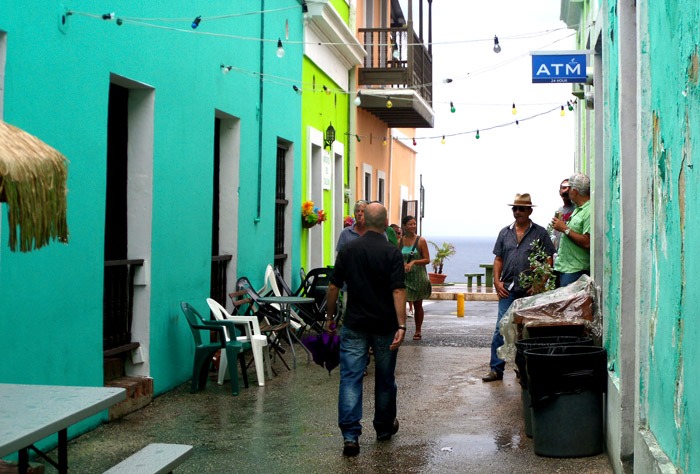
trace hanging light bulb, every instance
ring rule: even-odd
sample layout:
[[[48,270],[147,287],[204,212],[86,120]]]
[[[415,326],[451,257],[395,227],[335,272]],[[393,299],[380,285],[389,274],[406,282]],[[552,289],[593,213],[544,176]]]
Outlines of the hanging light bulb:
[[[385,136],[383,139],[383,146],[387,146],[387,140]]]
[[[518,127],[519,125],[519,121],[517,120],[516,119],[515,123]]]
[[[565,116],[565,112],[563,104],[561,107],[560,114],[562,117]]]
[[[480,134],[478,129],[476,132],[475,138],[478,139],[476,140],[480,139]]]
[[[115,13],[113,12],[109,13],[107,13],[102,15],[102,19],[105,20],[113,20],[115,17]]]
[[[569,101],[567,101],[568,110],[571,111],[575,110],[574,109],[573,104]]]
[[[442,83],[452,83],[453,81],[453,79],[449,78],[443,79]]]
[[[392,55],[394,59],[398,59],[400,58],[400,54],[397,43],[393,45],[393,50]]]
[[[192,29],[196,29],[199,25],[201,21],[201,16],[198,16],[192,21],[191,26]]]
[[[512,114],[515,115],[517,114],[517,110],[515,105],[513,102],[512,107]]]
[[[499,43],[498,37],[495,34],[494,38],[494,42],[493,51],[496,53],[500,53],[501,51],[501,47]]]
[[[393,106],[393,104],[390,97],[387,99],[386,106],[388,108],[392,108]]]
[[[443,146],[446,143],[445,136],[442,136],[441,143]]]
[[[362,141],[361,140],[360,136],[356,134],[355,136],[357,141],[358,142]]]
[[[123,24],[123,20],[121,18],[117,18],[116,23],[119,27],[120,26]]]
[[[279,59],[283,58],[285,54],[285,51],[282,44],[281,39],[278,39],[277,48],[276,54]]]
[[[323,89],[326,94],[326,95],[330,95],[331,93],[331,91],[327,86],[323,85],[322,87]]]
[[[417,143],[415,137],[414,137],[412,141],[413,146],[417,146]]]
[[[450,111],[451,113],[455,113],[456,111],[456,109],[452,101],[450,103]]]
[[[356,99],[355,97],[354,102],[355,106],[359,107],[361,104],[361,91],[358,91],[357,94]]]
[[[227,66],[223,64],[221,64],[221,71],[223,75],[225,75],[229,73],[231,71],[232,67],[233,66]]]
[[[298,86],[294,85],[293,84],[293,89],[297,94],[301,94],[301,91]]]

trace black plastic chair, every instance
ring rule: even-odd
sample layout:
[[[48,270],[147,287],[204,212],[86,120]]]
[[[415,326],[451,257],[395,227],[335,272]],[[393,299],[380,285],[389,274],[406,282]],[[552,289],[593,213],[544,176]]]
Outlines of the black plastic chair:
[[[191,388],[191,392],[195,393],[205,388],[209,375],[209,370],[213,358],[217,351],[221,350],[225,351],[229,361],[239,360],[243,374],[245,388],[249,387],[244,359],[242,358],[243,352],[243,345],[234,339],[230,341],[226,341],[225,327],[229,327],[230,333],[235,334],[235,324],[231,321],[215,321],[206,320],[190,305],[186,302],[181,302],[181,309],[187,319],[194,339],[195,347]],[[239,394],[238,370],[235,363],[229,363],[229,373],[231,380],[231,389],[234,396]],[[217,331],[219,336],[219,342],[203,342],[202,331]]]
[[[315,300],[313,304],[307,305],[307,312],[311,312],[311,319],[317,324],[322,324],[325,320],[327,305],[327,296],[331,278],[333,274],[333,268],[329,267],[321,267],[312,269],[306,273],[306,278],[303,280],[297,295],[313,298]],[[336,305],[336,311],[332,318],[337,322],[341,313],[341,305],[339,300]]]

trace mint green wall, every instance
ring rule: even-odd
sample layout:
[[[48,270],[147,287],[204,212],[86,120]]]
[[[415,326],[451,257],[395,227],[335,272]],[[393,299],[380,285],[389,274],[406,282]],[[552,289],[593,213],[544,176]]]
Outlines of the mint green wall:
[[[265,74],[300,80],[302,45],[285,44],[286,55],[282,60],[275,56],[277,37],[285,39],[285,21],[289,23],[290,41],[300,41],[303,23],[300,4],[295,0],[264,1],[265,10],[281,10],[265,15],[265,37],[275,41],[260,43],[260,15],[246,15],[202,23],[197,31],[248,37],[252,40],[193,34],[188,22],[167,23],[167,27],[185,29],[184,33],[74,15],[69,16],[65,35],[58,28],[59,2],[30,0],[21,3],[0,0],[0,30],[7,33],[4,103],[4,120],[36,135],[65,154],[70,161],[68,187],[69,245],[56,244],[28,254],[8,252],[7,212],[3,204],[0,228],[0,344],[2,356],[0,382],[80,385],[103,384],[102,352],[102,313],[107,113],[110,72],[146,84],[155,90],[153,175],[152,249],[150,317],[150,359],[156,394],[187,381],[191,373],[192,337],[178,306],[185,299],[205,313],[210,281],[214,115],[216,108],[241,120],[239,216],[238,237],[238,275],[249,275],[255,284],[261,284],[265,265],[272,261],[277,137],[292,143],[294,172],[293,195],[300,195],[300,101],[289,85],[265,80],[263,107],[259,110],[261,44],[265,52]],[[193,18],[259,11],[263,2],[212,1],[194,8],[190,2],[175,0],[166,3],[94,1],[74,9],[100,15],[116,9],[117,16],[140,18]],[[261,214],[257,221],[259,119],[263,127]],[[220,63],[231,64],[244,71],[221,75]],[[298,243],[299,225],[287,230]],[[291,255],[298,268],[298,255]]]
[[[700,145],[697,134],[700,129],[700,112],[699,59],[697,26],[700,21],[700,5],[694,0],[646,2],[643,12],[648,12],[648,49],[642,52],[648,55],[649,71],[643,71],[641,88],[650,104],[649,121],[642,124],[651,139],[642,143],[644,168],[650,170],[651,176],[645,177],[648,187],[642,190],[648,207],[642,213],[650,222],[651,235],[645,237],[643,250],[652,266],[640,270],[644,288],[649,288],[649,294],[642,294],[643,307],[648,307],[651,313],[643,315],[649,339],[644,347],[649,347],[640,357],[648,363],[648,372],[642,379],[642,401],[646,406],[648,426],[663,450],[680,472],[700,472],[700,445],[695,438],[700,430],[700,386],[695,379],[700,370],[700,321],[697,316],[700,305],[700,251],[695,237],[700,230],[700,223],[695,217],[700,211],[700,181],[698,164],[694,162],[700,154]]]
[[[609,366],[619,377],[619,343],[621,280],[623,276],[619,270],[622,266],[621,256],[622,222],[620,171],[621,163],[620,101],[619,48],[616,33],[620,29],[615,5],[612,5],[607,13],[607,24],[609,29],[606,38],[614,38],[604,43],[606,49],[603,54],[603,67],[606,72],[604,88],[605,94],[603,105],[605,129],[604,133],[606,137],[604,153],[606,159],[597,166],[603,166],[605,179],[605,196],[604,203],[606,228],[597,234],[605,242],[599,242],[604,246],[606,259],[602,262],[604,275],[603,286],[606,290],[603,297],[604,331],[605,347],[608,353]]]

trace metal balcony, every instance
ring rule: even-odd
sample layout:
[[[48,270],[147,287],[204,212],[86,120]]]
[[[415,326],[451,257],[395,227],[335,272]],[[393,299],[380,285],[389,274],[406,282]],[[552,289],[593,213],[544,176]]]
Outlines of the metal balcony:
[[[371,113],[391,127],[420,128],[432,128],[434,124],[434,112],[432,108],[432,55],[412,29],[410,25],[399,28],[363,28],[358,30],[361,42],[367,53],[363,66],[359,68],[358,75],[359,89],[361,93],[361,108]],[[391,107],[386,106],[390,99]]]

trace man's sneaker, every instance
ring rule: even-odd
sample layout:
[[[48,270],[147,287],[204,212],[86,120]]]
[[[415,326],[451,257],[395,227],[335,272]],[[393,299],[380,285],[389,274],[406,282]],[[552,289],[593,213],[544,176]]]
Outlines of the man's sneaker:
[[[353,457],[358,455],[360,451],[359,443],[357,441],[347,440],[344,443],[343,451],[343,455],[349,457]]]
[[[398,432],[399,428],[399,423],[398,419],[394,419],[391,429],[387,432],[377,433],[377,440],[380,441],[386,441],[390,440],[392,436]]]

